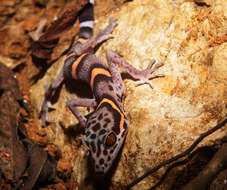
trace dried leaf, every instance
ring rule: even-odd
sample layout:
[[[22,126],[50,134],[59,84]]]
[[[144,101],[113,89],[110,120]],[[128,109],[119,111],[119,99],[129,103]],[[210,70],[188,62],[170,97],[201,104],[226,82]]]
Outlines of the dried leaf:
[[[21,190],[29,190],[33,188],[37,183],[42,183],[55,182],[56,174],[56,167],[57,163],[53,158],[49,156],[47,152],[37,145],[26,139],[27,140],[23,141],[27,146],[28,152],[29,161],[28,170],[28,174],[27,178],[25,178],[23,186],[20,187]]]
[[[54,47],[57,45],[60,36],[71,28],[75,22],[75,21],[80,10],[85,6],[88,1],[86,0],[81,0],[76,2],[78,3],[72,8],[67,8],[59,18],[51,23],[49,27],[47,27],[46,31],[41,35],[41,28],[45,27],[43,20],[45,18],[42,18],[36,31],[29,35],[33,38],[34,42],[32,46],[32,56],[35,56],[36,58],[43,59],[49,59]],[[38,40],[37,39],[40,34],[41,36],[40,36]],[[38,35],[34,35],[35,32]]]

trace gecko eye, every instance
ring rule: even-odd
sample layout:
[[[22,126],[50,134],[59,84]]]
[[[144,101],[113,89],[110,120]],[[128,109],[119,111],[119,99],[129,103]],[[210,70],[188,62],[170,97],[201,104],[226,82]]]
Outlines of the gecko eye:
[[[116,136],[112,131],[111,134],[110,132],[106,138],[105,143],[106,146],[113,146],[115,144],[116,140]]]

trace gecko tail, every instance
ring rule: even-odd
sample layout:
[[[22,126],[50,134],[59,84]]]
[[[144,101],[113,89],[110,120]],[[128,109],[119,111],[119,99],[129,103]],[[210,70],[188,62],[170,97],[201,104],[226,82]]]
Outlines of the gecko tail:
[[[92,37],[93,33],[94,21],[94,0],[89,0],[88,4],[82,9],[79,15],[80,30],[78,35],[80,39],[81,38],[88,39]]]

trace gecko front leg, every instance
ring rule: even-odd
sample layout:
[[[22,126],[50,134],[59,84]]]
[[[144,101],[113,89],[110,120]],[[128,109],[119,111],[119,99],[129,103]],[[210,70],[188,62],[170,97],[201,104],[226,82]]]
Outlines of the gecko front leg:
[[[149,64],[146,69],[142,70],[139,70],[134,67],[128,63],[120,56],[116,53],[112,51],[108,50],[107,53],[107,60],[108,58],[109,62],[113,62],[115,64],[120,66],[125,69],[126,72],[131,75],[134,79],[138,79],[138,81],[136,81],[136,85],[147,84],[152,88],[150,81],[151,80],[155,78],[161,77],[165,77],[164,76],[163,74],[154,74],[155,71],[162,66],[163,66],[163,63],[160,62],[155,64],[155,60],[153,58],[152,60]]]
[[[85,115],[82,115],[76,107],[80,106],[83,107],[96,107],[97,105],[97,103],[95,99],[78,98],[76,99],[72,99],[67,101],[67,106],[78,120],[81,126],[85,127],[87,120],[84,116]]]

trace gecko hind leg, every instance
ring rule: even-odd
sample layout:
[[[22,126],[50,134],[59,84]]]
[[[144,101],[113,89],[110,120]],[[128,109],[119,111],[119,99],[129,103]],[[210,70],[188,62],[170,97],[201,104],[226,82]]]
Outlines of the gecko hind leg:
[[[97,105],[97,103],[95,99],[78,98],[74,99],[72,99],[67,101],[67,106],[78,120],[81,126],[83,126],[85,128],[87,120],[84,115],[80,113],[78,109],[76,107],[80,106],[83,107],[96,107]]]
[[[80,55],[91,50],[92,50],[98,45],[107,40],[111,38],[113,38],[112,33],[114,29],[117,25],[117,20],[113,18],[110,18],[108,25],[102,30],[100,30],[97,36],[90,39],[86,42],[78,46],[79,45],[74,45],[71,49],[72,52],[76,52],[74,53],[79,56]]]
[[[63,68],[62,70],[55,80],[48,86],[50,87],[45,88],[45,97],[43,102],[42,105],[40,113],[40,115],[39,115],[41,119],[42,123],[42,125],[43,127],[47,125],[48,121],[48,112],[52,105],[51,101],[53,96],[53,92],[63,83],[65,78],[63,72]]]

